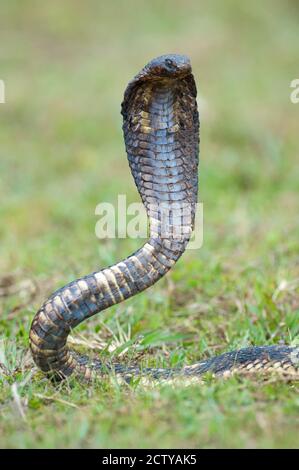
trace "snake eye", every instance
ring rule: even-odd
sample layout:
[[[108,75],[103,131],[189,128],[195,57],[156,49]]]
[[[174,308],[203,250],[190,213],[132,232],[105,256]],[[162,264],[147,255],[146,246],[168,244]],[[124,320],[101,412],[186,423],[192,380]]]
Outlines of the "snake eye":
[[[167,68],[171,70],[175,70],[176,68],[176,67],[173,61],[172,60],[167,58],[166,60],[165,58],[165,64],[167,67]]]

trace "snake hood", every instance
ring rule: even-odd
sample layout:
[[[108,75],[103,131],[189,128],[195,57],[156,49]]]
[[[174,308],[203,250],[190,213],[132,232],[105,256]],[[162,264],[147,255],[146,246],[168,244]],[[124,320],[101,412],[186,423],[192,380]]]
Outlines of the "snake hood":
[[[173,88],[176,80],[180,88],[183,79],[183,81],[188,84],[188,93],[195,99],[197,94],[196,85],[192,73],[192,69],[189,57],[185,55],[175,54],[169,54],[165,55],[162,55],[148,62],[141,70],[129,83],[124,94],[124,99],[121,106],[121,112],[125,119],[130,103],[131,97],[142,84],[146,87],[149,81],[152,86],[159,85],[164,85]]]

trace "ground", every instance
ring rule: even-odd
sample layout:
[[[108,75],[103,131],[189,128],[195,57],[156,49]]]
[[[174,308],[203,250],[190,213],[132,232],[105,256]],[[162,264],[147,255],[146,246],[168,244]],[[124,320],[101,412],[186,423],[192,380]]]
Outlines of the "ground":
[[[168,276],[146,292],[97,316],[76,329],[71,339],[79,349],[122,362],[166,366],[181,365],[250,344],[298,344],[299,282],[299,205],[298,128],[299,106],[290,102],[290,82],[298,76],[298,4],[295,0],[252,2],[145,1],[107,2],[70,0],[46,2],[12,0],[0,5],[1,78],[6,83],[6,104],[0,104],[0,195],[1,199],[0,254],[0,383],[0,447],[184,447],[298,447],[298,382],[234,378],[224,381],[206,377],[204,385],[185,388],[158,387],[150,391],[136,385],[122,386],[104,379],[89,386],[72,380],[54,386],[34,366],[28,350],[28,334],[33,315],[47,295],[70,280],[116,262],[140,246],[142,240],[128,239],[98,240],[95,235],[95,206],[100,202],[116,203],[118,194],[126,194],[129,202],[140,201],[127,165],[121,129],[120,105],[127,82],[152,57],[171,51],[190,55],[198,87],[201,131],[200,199],[204,207],[204,242],[201,250],[188,250]]]

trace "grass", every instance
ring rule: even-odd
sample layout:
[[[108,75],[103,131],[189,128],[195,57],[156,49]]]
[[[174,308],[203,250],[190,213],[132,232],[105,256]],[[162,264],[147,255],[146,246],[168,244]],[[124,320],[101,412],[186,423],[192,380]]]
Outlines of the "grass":
[[[100,201],[115,202],[118,194],[127,194],[128,201],[139,201],[126,161],[121,130],[120,102],[128,81],[151,57],[173,51],[190,55],[198,85],[202,125],[201,136],[200,194],[204,207],[204,246],[198,251],[187,251],[174,269],[157,286],[81,325],[72,336],[77,348],[116,360],[162,366],[179,365],[250,344],[298,343],[299,283],[299,210],[298,123],[299,107],[290,102],[290,82],[298,76],[298,4],[294,1],[236,2],[158,1],[104,2],[54,1],[46,3],[9,1],[0,3],[0,78],[6,82],[6,105],[0,105],[0,196],[1,200],[0,251],[0,364],[0,446],[5,448],[56,447],[226,447],[298,447],[298,384],[259,379],[218,381],[208,378],[204,386],[174,389],[164,386],[149,391],[133,385],[121,387],[110,381],[99,381],[88,387],[73,380],[54,386],[35,369],[28,350],[28,333],[33,315],[47,295],[66,282],[125,257],[140,245],[140,240],[96,240],[94,230],[97,219],[93,211]]]

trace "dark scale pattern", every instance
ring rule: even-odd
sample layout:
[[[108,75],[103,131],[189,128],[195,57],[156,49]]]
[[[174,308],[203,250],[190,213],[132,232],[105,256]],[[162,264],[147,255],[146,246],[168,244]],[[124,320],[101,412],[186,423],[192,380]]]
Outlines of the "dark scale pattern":
[[[124,260],[112,266],[74,281],[55,292],[42,306],[34,318],[30,333],[30,346],[35,363],[45,372],[54,371],[59,377],[65,377],[75,372],[86,379],[90,379],[96,371],[103,374],[109,371],[121,376],[127,382],[137,375],[147,378],[168,381],[182,377],[186,383],[191,378],[199,379],[207,370],[219,375],[232,370],[247,371],[259,369],[279,369],[297,374],[298,352],[295,348],[281,347],[250,348],[222,355],[179,370],[141,369],[137,366],[125,367],[121,365],[103,365],[97,360],[92,361],[69,350],[66,343],[70,331],[87,318],[144,290],[159,280],[175,263],[183,253],[190,238],[194,223],[198,185],[199,121],[196,100],[196,88],[189,60],[186,56],[168,55],[155,58],[130,82],[125,92],[122,107],[124,137],[129,164],[138,190],[147,211],[150,229],[150,239],[142,248]]]

